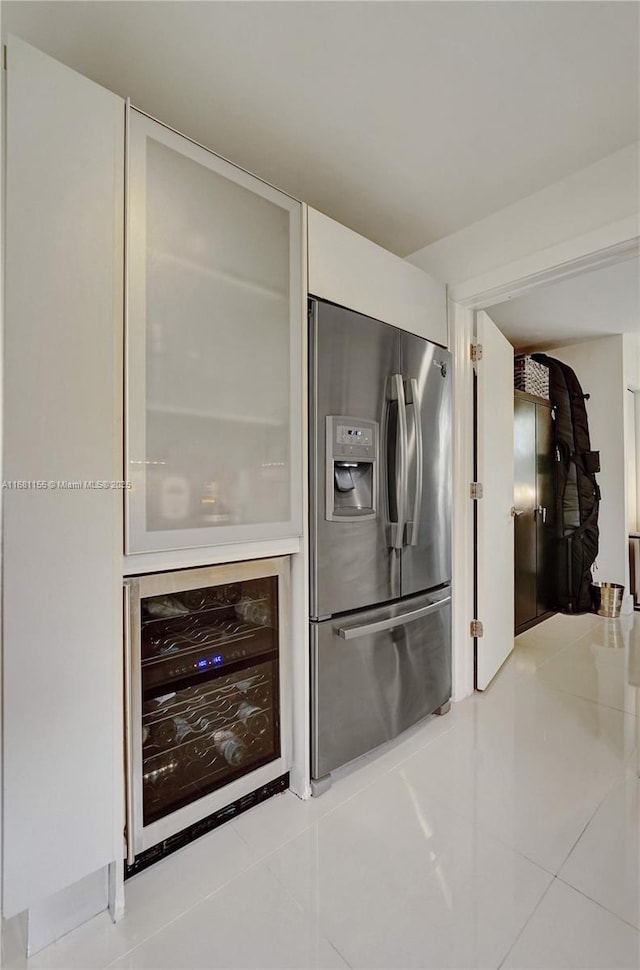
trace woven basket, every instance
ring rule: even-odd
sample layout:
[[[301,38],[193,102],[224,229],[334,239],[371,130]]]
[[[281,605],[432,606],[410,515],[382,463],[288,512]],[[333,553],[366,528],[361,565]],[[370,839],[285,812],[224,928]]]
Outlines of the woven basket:
[[[514,360],[514,384],[515,388],[540,397],[548,399],[549,395],[549,371],[546,366],[534,360],[529,355],[515,355]]]

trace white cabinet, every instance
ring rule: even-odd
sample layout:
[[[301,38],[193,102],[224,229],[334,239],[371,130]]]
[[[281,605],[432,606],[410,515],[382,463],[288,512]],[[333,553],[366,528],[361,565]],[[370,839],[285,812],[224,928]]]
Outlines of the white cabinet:
[[[301,535],[301,341],[304,316],[302,276],[302,204],[133,109],[130,116],[129,169],[127,368],[127,477],[133,486],[127,494],[127,554]]]
[[[316,210],[308,208],[308,279],[309,293],[385,322],[444,346],[448,346],[447,306],[445,285],[411,264]]]
[[[120,562],[122,527],[122,490],[97,486],[122,479],[122,267],[124,165],[124,101],[12,37],[7,50],[5,313],[3,478],[13,484],[3,490],[3,813],[4,833],[3,912],[7,918],[122,857],[122,604]]]

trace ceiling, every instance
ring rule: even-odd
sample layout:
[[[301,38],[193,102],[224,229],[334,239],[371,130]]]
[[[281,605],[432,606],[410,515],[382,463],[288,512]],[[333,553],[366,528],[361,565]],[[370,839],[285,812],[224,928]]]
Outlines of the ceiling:
[[[638,260],[634,258],[535,289],[524,295],[486,309],[490,317],[518,350],[532,350],[546,348],[617,333],[638,333],[640,329],[640,276]]]
[[[239,2],[100,2],[9,2],[2,2],[3,33],[14,33],[216,151],[400,255],[407,255],[639,139],[639,5],[634,2],[539,0],[516,2]]]

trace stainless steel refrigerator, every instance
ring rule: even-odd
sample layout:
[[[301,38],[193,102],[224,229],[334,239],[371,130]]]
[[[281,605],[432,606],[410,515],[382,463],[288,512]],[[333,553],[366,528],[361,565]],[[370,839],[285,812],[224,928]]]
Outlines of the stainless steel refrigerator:
[[[317,792],[331,771],[393,737],[428,714],[446,711],[451,692],[451,357],[448,350],[389,325],[314,298],[310,302],[310,530],[311,544],[310,617],[312,660],[312,774]]]

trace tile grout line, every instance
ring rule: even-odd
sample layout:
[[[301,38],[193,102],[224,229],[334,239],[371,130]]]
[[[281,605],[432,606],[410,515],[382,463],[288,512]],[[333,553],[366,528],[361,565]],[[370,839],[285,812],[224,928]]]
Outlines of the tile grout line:
[[[620,669],[621,665],[609,658],[619,658],[624,655],[626,663],[629,651],[626,647],[610,647],[601,642],[591,642],[590,647],[594,649],[590,651],[590,656],[596,662],[601,664],[606,667],[611,667],[616,669]],[[588,631],[587,633],[575,640],[571,641],[554,656],[545,659],[544,664],[562,655],[569,647],[577,647],[592,634]]]
[[[534,661],[534,665],[532,670],[514,670],[513,677],[516,682],[524,681],[530,678],[533,683],[539,675],[540,669],[549,663],[555,660],[559,657],[566,651],[588,635],[590,631],[586,631],[577,638],[570,640],[557,650],[554,654],[543,659],[539,663]],[[505,667],[509,662],[517,660],[518,651],[526,651],[526,646],[516,644],[505,662]]]
[[[624,766],[622,771],[612,782],[600,800],[561,864],[534,911],[500,965],[501,968],[517,942],[517,941],[540,904],[555,881],[559,881],[569,889],[574,891],[635,931],[640,937],[640,928],[631,923],[564,879],[561,872],[591,823],[602,806],[624,776]],[[639,717],[636,713],[620,709],[593,699],[584,697],[569,690],[556,687],[545,682],[545,686],[555,691],[585,700],[597,706],[616,711],[621,714]],[[584,635],[572,641],[559,651],[558,656],[571,646],[575,645],[588,636],[590,631],[587,631]],[[535,669],[534,676],[538,674],[539,669],[556,657],[549,657]],[[623,764],[625,765],[635,752],[631,752]],[[613,670],[620,668],[610,665]]]
[[[558,873],[557,879],[566,887],[582,896],[616,919],[633,929],[638,935],[640,943],[640,926],[634,924],[609,908],[602,903],[590,896],[585,892],[564,879]]]
[[[314,922],[312,914],[308,911],[306,906],[295,896],[293,892],[282,879],[278,873],[269,866],[268,862],[266,862],[267,868],[269,872],[287,895],[301,911],[309,922],[316,925],[321,933],[323,938],[339,956],[347,966],[353,970],[353,966],[346,958],[337,945],[327,933],[318,916]]]
[[[378,781],[378,778],[373,778],[368,782],[364,783],[363,786],[327,811],[311,821],[300,832],[284,841],[277,847],[259,858],[266,859],[280,848],[288,844],[315,824],[325,818],[327,818],[343,805],[345,805],[358,795],[360,795]],[[389,774],[404,764],[413,757],[432,745],[455,729],[456,724],[452,724],[435,737],[421,745],[394,764],[382,769],[379,778]],[[252,845],[245,837],[235,825],[236,819],[230,820],[234,830],[251,851],[256,851]],[[588,630],[565,645],[558,653],[562,653],[566,649],[574,644],[589,634]],[[538,665],[535,670],[531,672],[521,672],[518,676],[519,679],[529,676],[535,678],[539,668]],[[613,710],[619,710],[592,700],[588,698],[584,698],[579,695],[572,695],[588,701],[597,705],[606,707]],[[551,689],[563,693],[571,693],[571,692],[551,687]],[[368,764],[374,767],[376,766],[376,760],[369,760]],[[555,658],[551,657],[545,660],[539,666],[541,666]],[[620,711],[618,713],[629,714],[632,712]],[[300,801],[312,801],[312,797],[309,799]],[[364,757],[369,758],[368,752]]]
[[[328,818],[339,809],[367,790],[380,780],[396,771],[412,757],[434,744],[441,738],[448,734],[455,728],[453,723],[449,728],[443,731],[434,738],[407,755],[405,759],[381,771],[381,774],[343,800],[325,813],[319,816],[297,833],[261,857],[256,863],[264,862],[270,874],[274,877],[281,887],[302,911],[308,919],[312,918],[306,907],[283,881],[277,871],[272,868],[269,861],[273,856],[298,838],[307,833],[320,822]],[[348,967],[353,967],[323,927],[322,932],[323,938],[338,954]],[[554,875],[528,858],[527,861],[541,869],[549,875]],[[503,843],[506,848],[526,859],[520,852]],[[489,830],[484,833],[491,838],[495,838]],[[243,837],[243,841],[251,848],[251,844]]]
[[[567,615],[570,619],[574,619],[580,614],[568,614],[556,613],[555,616],[533,627],[516,637],[515,641],[521,636],[525,636],[529,633],[533,634],[534,644],[536,638],[548,642],[552,637],[556,639],[561,631],[544,631],[545,624],[552,622],[555,617],[563,616]],[[563,652],[567,647],[576,643],[591,633],[591,631],[599,627],[600,623],[594,620],[587,629],[565,642],[558,652],[559,653]],[[515,643],[515,649],[523,645]],[[596,616],[596,614],[583,614]],[[525,649],[527,644],[524,643]]]
[[[228,887],[239,878],[245,875],[262,863],[282,847],[297,837],[296,835],[286,841],[280,846],[263,855],[254,858],[252,862],[211,891],[205,894],[170,919],[157,929],[144,936],[133,945],[105,964],[101,964],[102,970],[107,970],[117,962],[133,952],[141,946],[151,940],[165,929],[181,919],[205,901],[210,899]],[[246,840],[234,826],[232,830],[253,853],[257,850]],[[315,820],[298,834],[302,834],[315,824]],[[24,970],[29,970],[28,961]],[[271,869],[267,867],[270,873],[275,876]],[[234,820],[230,820],[230,825],[233,826]],[[327,815],[336,809],[334,807]],[[54,941],[50,946],[56,946]],[[211,832],[206,835],[214,834]],[[339,954],[343,960],[342,954]]]
[[[530,916],[532,916],[546,893],[557,877],[553,871],[548,869],[526,855],[520,850],[506,842],[498,835],[491,831],[492,830],[483,823],[479,825],[485,838],[499,845],[508,852],[517,857],[544,873],[550,880]],[[269,861],[277,852],[291,841],[310,830],[306,829],[291,840],[279,847],[275,849],[264,858],[270,873],[274,876],[283,889],[291,896],[296,903],[307,915],[308,911],[306,906],[302,903],[288,886],[282,880],[278,872],[269,866]],[[433,795],[434,799],[439,802],[440,806],[450,810],[462,821],[467,825],[473,825],[473,821],[456,809],[447,804],[445,800],[441,800],[437,795]],[[328,935],[326,930],[323,926],[323,935],[349,967],[353,967],[346,958],[337,945],[333,941],[332,937]],[[388,774],[399,769],[402,765],[396,765],[389,770]],[[326,818],[336,810],[335,808],[320,818]],[[518,935],[523,931],[528,921],[528,918],[524,924]],[[355,795],[347,799],[341,805],[352,799]],[[440,737],[449,732],[444,732]],[[504,959],[508,956],[509,949]]]
[[[441,807],[450,812],[467,825],[472,825],[477,829],[487,838],[495,842],[511,853],[553,878],[557,875],[553,870],[530,856],[520,848],[507,841],[504,836],[493,830],[488,823],[459,810],[457,806],[452,804],[436,793],[432,793],[432,797]]]
[[[606,704],[601,701],[592,699],[576,693],[570,690],[552,685],[545,681],[541,681],[541,685],[548,689],[577,698],[608,710],[612,710],[625,716],[636,718],[640,718],[640,712],[636,713],[612,706],[611,704]]]
[[[566,885],[570,885],[559,875],[585,833],[587,829],[606,800],[610,796],[614,789],[620,782],[624,775],[627,762],[633,757],[635,752],[631,751],[626,759],[623,759],[623,765],[619,774],[613,779],[600,800],[598,802],[591,815],[565,857],[554,876]],[[637,717],[634,713],[618,709],[605,704],[599,701],[584,697],[571,691],[564,690],[544,682],[546,688],[556,691],[557,693],[564,694],[586,701],[598,707],[602,707],[609,710],[614,710],[626,717],[626,715]],[[574,645],[587,636],[589,631],[583,635],[585,636],[573,641],[566,646]],[[548,658],[541,666],[555,658]],[[582,893],[587,898],[591,898]],[[602,906],[607,912],[606,907]]]
[[[238,879],[248,873],[263,861],[262,859],[257,859],[220,885],[215,889],[201,897],[201,898],[173,917],[152,933],[140,940],[133,946],[112,960],[102,966],[102,970],[107,970],[117,962],[132,953],[141,946],[151,940],[160,933],[192,911],[207,900],[211,899]]]
[[[623,767],[622,772],[611,781],[610,785],[602,797],[598,802],[594,810],[559,867],[556,875],[560,878],[560,873],[585,833],[587,829],[604,803],[624,777],[625,771]]]
[[[252,853],[259,853],[255,864],[265,861],[272,855],[281,848],[289,844],[297,838],[310,830],[320,819],[328,816],[335,808],[330,810],[325,814],[312,819],[297,832],[267,851],[262,851],[256,848],[246,836],[241,833],[239,829],[235,827],[235,819],[229,821],[233,829]],[[304,803],[312,799],[303,800],[299,800]]]
[[[557,878],[558,877],[554,875],[538,901],[536,905],[526,920],[502,959],[498,965],[496,970],[502,970],[505,962],[513,951],[515,947],[544,900]]]
[[[519,674],[519,678],[527,676],[535,677],[539,675],[539,671],[545,666],[561,657],[569,648],[573,647],[590,634],[590,631],[586,631],[585,633],[574,639],[570,640],[557,650],[557,652],[543,659],[540,663],[536,663],[533,671],[523,671]],[[513,655],[518,649],[518,645],[514,648]],[[613,664],[608,666],[614,666]]]
[[[388,775],[412,757],[438,741],[452,730],[454,725],[407,756],[403,761],[383,769],[378,777],[373,778],[334,806],[313,819],[295,834],[287,838],[277,846],[259,856],[258,861],[265,861],[278,851],[312,828],[321,821],[327,819],[335,812],[366,791],[383,777]],[[258,851],[234,825],[236,819],[231,819],[230,823],[235,831],[250,850],[254,852]],[[312,798],[304,800],[300,799],[303,803],[312,801]],[[376,764],[369,761],[367,766]]]
[[[554,878],[559,878],[559,872],[566,862],[597,812],[624,775],[626,763],[635,755],[633,750],[624,761],[620,772],[614,776],[601,798],[597,801],[592,813],[556,871],[547,867],[507,840],[485,823],[478,823],[486,835],[493,839],[512,852]],[[560,690],[545,683],[536,686],[543,686],[561,694],[568,694],[580,700],[603,707],[609,710],[614,710],[623,715],[635,716],[628,712],[619,710],[570,692]],[[530,677],[534,680],[538,669],[532,672],[522,672],[516,679],[522,679]],[[460,818],[470,821],[469,816],[456,810],[452,809]],[[580,637],[566,645],[570,646],[583,637]]]
[[[544,659],[537,667],[538,669],[553,660],[559,657],[571,647],[575,646],[592,634],[593,630],[598,628],[600,624],[596,623],[592,625],[592,627],[576,638],[570,640],[561,647],[557,652],[557,653]],[[618,666],[603,660],[602,662],[607,666]],[[597,648],[604,650],[609,649],[597,643]]]

